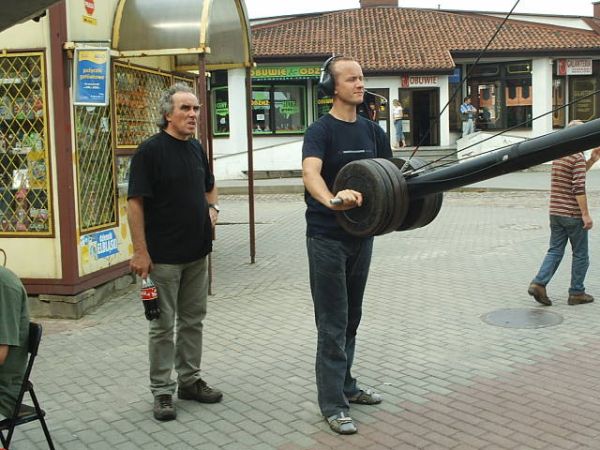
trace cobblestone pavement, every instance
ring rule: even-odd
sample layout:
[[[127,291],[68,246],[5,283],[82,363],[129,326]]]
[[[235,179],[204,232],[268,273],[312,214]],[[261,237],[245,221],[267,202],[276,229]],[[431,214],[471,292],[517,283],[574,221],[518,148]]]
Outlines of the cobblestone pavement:
[[[308,286],[302,197],[298,195],[266,195],[257,197],[257,263],[250,265],[246,197],[224,196],[213,258],[214,282],[205,329],[203,375],[209,383],[225,391],[224,402],[212,406],[177,400],[178,420],[161,424],[152,418],[152,399],[147,386],[147,325],[134,287],[79,321],[41,320],[46,330],[33,378],[58,449],[385,449],[600,449],[600,336],[598,304],[566,306],[570,256],[566,258],[548,290],[555,305],[544,310],[561,316],[561,324],[543,328],[513,328],[489,325],[483,316],[510,307],[534,314],[542,309],[527,294],[527,286],[542,260],[548,241],[546,195],[542,192],[448,193],[439,217],[427,228],[377,237],[362,324],[359,331],[355,373],[363,384],[383,393],[385,402],[378,406],[352,406],[351,413],[360,428],[357,435],[343,437],[331,433],[317,410],[313,367],[316,335]],[[600,235],[599,193],[594,192],[590,203],[599,225],[591,232],[591,266],[587,279],[587,291],[600,297]],[[31,424],[17,428],[14,450],[46,449],[39,425]]]

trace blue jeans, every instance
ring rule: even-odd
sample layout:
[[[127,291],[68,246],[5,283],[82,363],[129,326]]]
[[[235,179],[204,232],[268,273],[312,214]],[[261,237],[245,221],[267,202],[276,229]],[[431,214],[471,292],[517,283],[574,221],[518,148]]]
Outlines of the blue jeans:
[[[462,137],[466,136],[475,132],[474,124],[474,120],[473,119],[469,119],[467,120],[462,122]]]
[[[404,132],[403,134],[402,120],[396,120],[394,122],[396,138],[398,145],[401,145],[402,143],[405,139]]]
[[[588,231],[583,228],[583,222],[581,218],[550,215],[550,227],[551,231],[549,248],[538,273],[533,280],[533,282],[542,286],[546,286],[558,268],[563,257],[567,241],[570,241],[573,253],[572,259],[571,278],[571,284],[569,290],[569,294],[577,294],[585,292],[584,281],[589,266],[588,243]]]
[[[316,361],[316,378],[319,406],[323,415],[327,417],[349,409],[348,397],[356,395],[360,390],[351,374],[351,369],[354,357],[356,333],[361,319],[363,296],[368,276],[374,238],[360,239],[352,241],[338,241],[322,237],[308,237],[307,242],[311,291],[314,305],[315,317],[318,334]]]

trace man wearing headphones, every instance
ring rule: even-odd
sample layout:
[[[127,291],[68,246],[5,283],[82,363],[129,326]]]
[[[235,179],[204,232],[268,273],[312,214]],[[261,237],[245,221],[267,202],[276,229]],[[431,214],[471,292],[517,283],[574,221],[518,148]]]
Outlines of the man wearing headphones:
[[[388,139],[380,127],[357,114],[357,108],[363,101],[365,92],[362,68],[356,60],[346,57],[331,57],[323,65],[319,87],[322,93],[333,97],[333,104],[330,111],[309,127],[304,137],[302,166],[305,191],[307,230],[307,246],[310,280],[318,337],[316,361],[316,377],[319,407],[332,430],[341,434],[352,434],[358,431],[348,412],[350,403],[377,404],[382,401],[381,396],[369,390],[362,390],[350,373],[354,357],[356,332],[361,318],[363,297],[371,259],[373,237],[359,238],[346,233],[336,222],[336,212],[361,207],[363,200],[361,192],[350,189],[332,193],[335,177],[343,166],[354,160],[369,158],[392,158],[392,153]]]

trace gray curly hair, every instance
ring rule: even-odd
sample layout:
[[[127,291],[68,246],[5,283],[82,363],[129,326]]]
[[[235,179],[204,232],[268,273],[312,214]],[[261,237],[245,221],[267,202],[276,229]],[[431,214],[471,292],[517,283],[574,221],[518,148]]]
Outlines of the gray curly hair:
[[[158,107],[159,111],[159,117],[156,123],[158,127],[162,130],[166,128],[168,124],[166,117],[166,115],[172,113],[174,107],[173,100],[173,96],[177,93],[182,92],[195,94],[192,88],[185,84],[181,83],[176,83],[164,91],[162,93],[160,98]]]

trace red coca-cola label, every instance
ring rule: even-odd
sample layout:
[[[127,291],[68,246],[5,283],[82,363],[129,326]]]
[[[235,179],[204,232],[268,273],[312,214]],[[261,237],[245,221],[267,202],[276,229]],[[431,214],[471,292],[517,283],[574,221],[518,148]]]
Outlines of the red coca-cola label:
[[[151,287],[146,287],[141,289],[140,294],[141,300],[145,301],[146,300],[153,300],[157,298],[158,297],[157,288],[154,286],[149,286]]]

